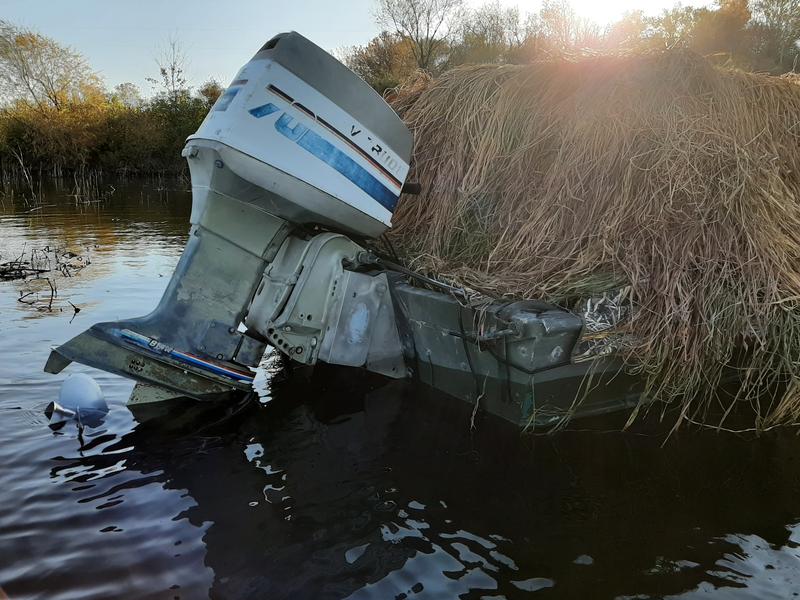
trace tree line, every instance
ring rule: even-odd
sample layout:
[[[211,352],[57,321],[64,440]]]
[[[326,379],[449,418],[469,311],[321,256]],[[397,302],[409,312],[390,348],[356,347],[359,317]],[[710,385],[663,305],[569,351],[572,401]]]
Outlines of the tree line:
[[[605,27],[578,15],[566,0],[545,0],[538,11],[525,14],[517,8],[503,8],[496,0],[474,9],[466,8],[462,0],[377,0],[376,19],[383,31],[367,44],[343,49],[341,56],[346,64],[380,92],[400,84],[416,71],[421,70],[434,75],[461,64],[483,63],[520,64],[554,57],[606,52],[644,52],[662,49],[685,48],[706,56],[718,64],[747,70],[778,74],[800,70],[800,0],[717,0],[714,6],[700,8],[678,4],[652,17],[641,11],[629,12],[618,21]]]
[[[420,70],[434,75],[460,64],[481,63],[519,64],[550,57],[598,52],[637,52],[676,47],[692,49],[721,64],[749,70],[777,73],[800,70],[800,0],[717,0],[715,7],[701,8],[677,5],[653,17],[634,11],[605,28],[576,14],[565,0],[545,0],[537,12],[525,14],[514,8],[503,8],[497,1],[469,10],[461,0],[376,0],[376,21],[383,31],[367,44],[340,50],[340,58],[379,92],[395,87]],[[33,173],[58,176],[87,169],[129,174],[183,170],[180,151],[187,136],[194,132],[223,89],[213,79],[194,89],[186,82],[186,57],[176,39],[170,41],[157,60],[157,69],[150,81],[156,93],[145,100],[135,85],[126,82],[108,91],[101,78],[78,52],[34,31],[0,20],[0,174]]]
[[[0,169],[5,177],[23,174],[28,177],[33,173],[58,176],[88,169],[132,174],[183,170],[180,152],[186,137],[196,129],[222,91],[221,85],[211,79],[195,90],[189,86],[185,74],[186,59],[177,40],[170,40],[157,62],[157,72],[148,80],[154,87],[156,94],[145,100],[133,83],[123,83],[110,90],[104,88],[103,81],[80,54],[48,37],[5,21],[0,22]]]

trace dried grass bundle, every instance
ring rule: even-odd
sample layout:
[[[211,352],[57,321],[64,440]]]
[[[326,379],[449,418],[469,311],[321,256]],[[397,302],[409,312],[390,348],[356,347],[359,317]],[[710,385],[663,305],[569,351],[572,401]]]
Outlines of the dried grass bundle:
[[[391,237],[414,267],[441,274],[495,296],[546,299],[562,303],[628,284],[635,309],[628,326],[634,340],[625,351],[630,366],[646,375],[649,397],[681,405],[680,418],[706,422],[711,414],[726,416],[735,404],[751,403],[757,429],[800,421],[800,205],[800,87],[786,79],[719,69],[695,54],[679,51],[641,56],[600,57],[517,66],[475,66],[459,68],[396,93],[392,103],[416,135],[412,179],[423,183],[423,195],[400,203]],[[716,389],[727,367],[741,370],[735,400],[720,407]]]

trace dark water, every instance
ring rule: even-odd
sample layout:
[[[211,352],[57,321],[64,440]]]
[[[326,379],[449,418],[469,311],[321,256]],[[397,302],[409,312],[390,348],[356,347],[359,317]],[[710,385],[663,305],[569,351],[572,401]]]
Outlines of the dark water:
[[[6,199],[0,215],[0,263],[25,249],[54,243],[90,257],[91,264],[73,278],[60,278],[53,306],[21,304],[16,298],[38,283],[0,282],[0,586],[10,598],[414,598],[790,598],[800,594],[800,440],[793,431],[777,431],[757,438],[684,431],[665,442],[663,427],[628,433],[607,432],[621,423],[611,418],[573,423],[575,430],[548,437],[521,437],[514,428],[485,417],[470,431],[470,407],[404,382],[390,382],[348,370],[324,369],[313,374],[278,372],[260,377],[260,400],[233,407],[179,402],[133,415],[125,405],[132,382],[73,364],[67,372],[88,371],[101,385],[112,408],[105,423],[79,437],[73,425],[53,433],[42,413],[64,378],[41,372],[50,345],[69,339],[96,321],[141,315],[154,306],[182,249],[190,204],[185,192],[162,193],[144,186],[120,186],[107,203],[79,206],[53,191],[40,211]],[[74,318],[70,302],[83,309]]]

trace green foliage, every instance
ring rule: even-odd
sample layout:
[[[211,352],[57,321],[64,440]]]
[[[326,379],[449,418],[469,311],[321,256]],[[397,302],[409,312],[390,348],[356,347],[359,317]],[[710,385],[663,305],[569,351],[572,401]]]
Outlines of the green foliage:
[[[365,46],[352,48],[346,51],[344,59],[346,65],[370,84],[374,88],[381,94],[387,89],[396,87],[410,75],[416,68],[416,64],[410,44],[402,36],[384,31],[372,40]]]
[[[752,4],[752,21],[749,30],[751,47],[757,67],[777,72],[800,71],[800,0],[755,0]]]
[[[481,7],[467,14],[463,19],[457,41],[452,44],[448,64],[465,64],[518,62],[518,54],[530,33],[526,28],[526,24],[522,22],[518,8],[503,8],[496,2]]]
[[[204,101],[207,109],[211,108],[224,91],[224,88],[215,80],[209,78],[198,90],[198,94]]]
[[[172,39],[158,62],[159,77],[150,81],[158,87],[155,96],[145,102],[136,86],[130,83],[119,84],[111,93],[104,93],[99,78],[90,70],[81,56],[51,39],[0,21],[0,78],[7,101],[0,111],[0,165],[18,167],[22,163],[27,170],[48,173],[62,173],[90,168],[127,173],[183,170],[184,166],[180,153],[186,138],[196,130],[211,107],[223,90],[215,80],[209,80],[194,94],[189,90],[184,73],[184,58],[178,43]]]
[[[123,103],[115,94],[96,102],[73,102],[58,108],[37,106],[25,101],[19,101],[0,110],[0,160],[5,164],[17,164],[20,157],[29,170],[49,172],[65,172],[89,167],[130,173],[164,171],[180,171],[185,167],[180,154],[186,138],[196,130],[209,110],[209,101],[206,97],[192,95],[187,92],[173,97],[163,94],[133,106]]]

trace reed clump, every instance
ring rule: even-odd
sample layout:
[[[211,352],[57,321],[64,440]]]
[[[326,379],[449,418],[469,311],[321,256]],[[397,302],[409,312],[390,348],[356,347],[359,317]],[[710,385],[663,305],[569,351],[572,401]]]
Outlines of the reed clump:
[[[675,51],[637,56],[603,56],[511,66],[468,66],[396,91],[392,103],[416,135],[411,180],[422,183],[423,195],[400,202],[391,238],[414,267],[441,275],[496,297],[542,298],[569,306],[583,298],[628,285],[632,307],[622,352],[630,369],[642,373],[647,383],[646,397],[679,409],[678,420],[721,424],[736,406],[752,407],[756,430],[800,421],[800,87],[789,79],[721,69],[691,52]],[[714,391],[728,372],[738,370],[734,393],[724,401]]]

